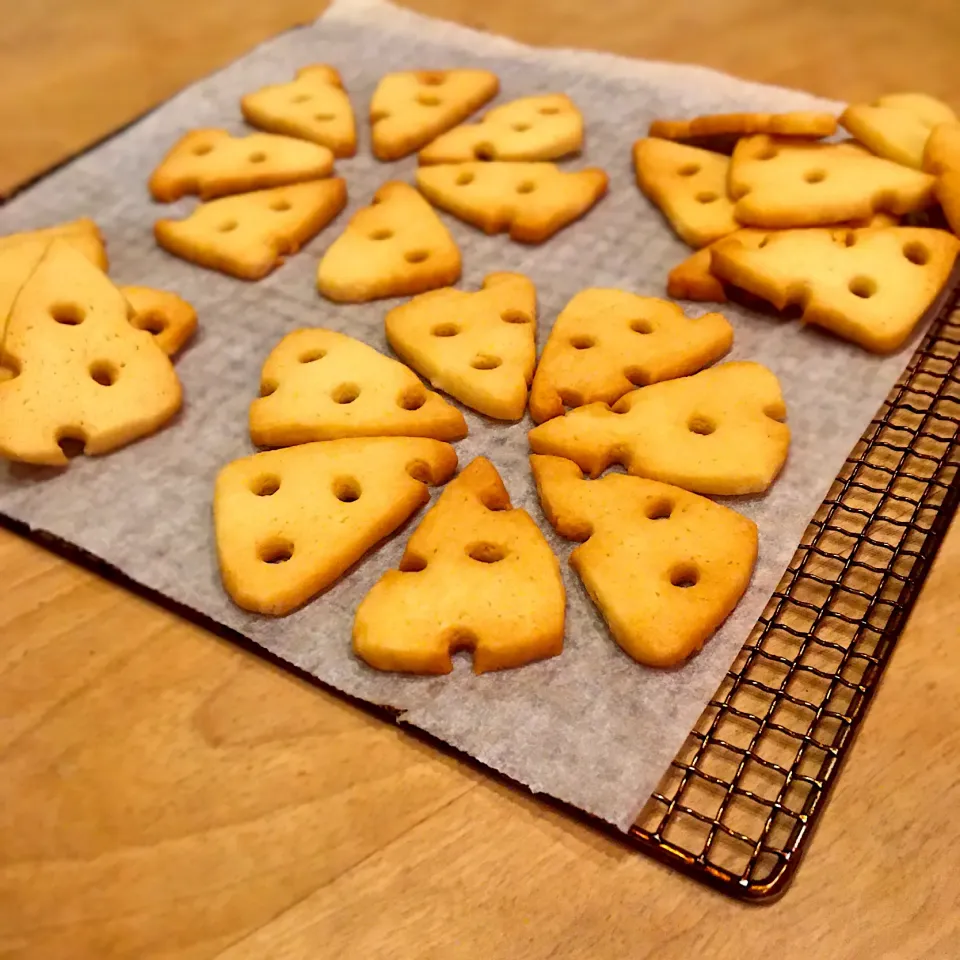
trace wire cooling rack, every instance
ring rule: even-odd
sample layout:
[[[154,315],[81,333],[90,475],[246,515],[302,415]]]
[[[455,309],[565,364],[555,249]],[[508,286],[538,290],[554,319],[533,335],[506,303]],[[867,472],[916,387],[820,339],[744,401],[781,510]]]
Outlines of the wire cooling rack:
[[[881,410],[861,438],[808,528],[784,576],[749,639],[629,834],[645,851],[738,898],[760,901],[781,895],[792,878],[828,792],[862,719],[960,498],[960,311],[954,286],[939,317]]]

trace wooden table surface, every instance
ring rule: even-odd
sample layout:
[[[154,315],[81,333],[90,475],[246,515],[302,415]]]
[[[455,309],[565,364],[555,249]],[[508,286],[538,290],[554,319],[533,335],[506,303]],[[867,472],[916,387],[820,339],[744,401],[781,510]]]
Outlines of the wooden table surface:
[[[183,960],[483,958],[780,958],[960,957],[960,736],[955,718],[959,698],[960,532],[955,526],[935,566],[794,886],[780,903],[764,909],[730,902],[519,792],[12,535],[0,536],[0,958]],[[954,0],[674,0],[529,0],[416,0],[417,9],[538,44],[590,46],[638,56],[698,62],[753,78],[851,99],[902,89],[923,89],[960,106],[960,5]],[[318,0],[154,0],[0,0],[0,191],[28,178],[271,35],[318,13]]]

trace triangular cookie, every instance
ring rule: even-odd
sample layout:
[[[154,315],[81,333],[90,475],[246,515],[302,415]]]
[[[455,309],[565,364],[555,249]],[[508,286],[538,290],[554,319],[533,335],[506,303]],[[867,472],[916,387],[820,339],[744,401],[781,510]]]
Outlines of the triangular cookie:
[[[385,322],[387,338],[395,352],[433,385],[487,416],[510,421],[521,419],[526,408],[528,386],[532,377],[536,360],[536,291],[532,282],[521,274],[495,273],[485,277],[482,290],[472,293],[451,289],[437,290],[421,295],[389,312]]]
[[[333,154],[328,148],[294,138],[265,133],[257,133],[236,137],[222,129],[199,129],[188,132],[176,143],[150,177],[149,187],[154,200],[169,203],[189,194],[197,194],[204,200],[227,195],[280,186],[328,177],[333,172]]]
[[[257,613],[283,617],[325,589],[374,546],[404,523],[430,496],[425,484],[444,484],[455,471],[458,458],[450,445],[424,438],[366,438],[315,443],[261,453],[232,462],[222,469],[215,484],[214,509],[217,546],[222,578],[227,592],[241,608]]]
[[[0,363],[16,376],[0,383],[0,455],[36,464],[65,465],[68,461],[59,443],[66,439],[82,441],[87,455],[104,454],[155,431],[175,414],[181,403],[181,386],[168,358],[148,334],[134,329],[129,322],[129,305],[105,274],[64,241],[55,240],[16,298],[8,325]]]
[[[135,328],[152,334],[158,346],[169,356],[177,354],[193,336],[197,327],[197,314],[191,304],[172,292],[141,286],[122,286],[120,291],[133,309],[133,315],[129,321]]]
[[[314,181],[223,198],[202,204],[183,220],[158,220],[153,230],[158,244],[169,252],[193,263],[243,279],[258,280],[282,264],[285,256],[296,252],[334,218],[346,204],[346,184],[341,178]]]
[[[470,162],[421,167],[417,171],[417,186],[432,203],[490,234],[508,231],[512,240],[531,243],[542,242],[586,213],[607,191],[608,177],[601,169],[590,168],[574,172],[564,172],[551,163]]]
[[[538,365],[530,396],[530,412],[536,423],[564,414],[564,405],[577,406],[599,401],[611,404],[638,386],[689,375],[722,357],[732,347],[733,328],[721,314],[711,313],[697,319],[688,318],[676,304],[659,299],[643,297],[615,289],[587,289],[574,296],[557,318]]]
[[[327,329],[302,329],[286,335],[267,357],[261,376],[261,396],[250,405],[250,429],[253,442],[260,446],[281,447],[314,441],[353,437],[388,436],[429,437],[441,440],[461,440],[468,432],[462,413],[437,394],[427,390],[411,370],[358,340]]]
[[[922,169],[925,146],[932,129],[938,124],[956,122],[957,118],[951,108],[937,99],[924,94],[896,94],[881,97],[870,104],[856,104],[848,106],[840,117],[840,123],[859,141],[877,155],[916,169]]]
[[[417,150],[445,131],[460,123],[497,93],[500,85],[496,75],[486,70],[466,69],[397,72],[385,75],[380,81],[373,95],[370,106],[373,153],[380,160],[396,160]]]
[[[730,165],[729,157],[662,139],[648,138],[639,140],[634,144],[633,155],[637,182],[641,190],[664,214],[677,234],[692,247],[701,247],[738,229],[739,225],[733,217],[733,206],[727,195],[727,178]]]
[[[740,223],[759,227],[782,228],[838,224],[884,211],[900,215],[925,208],[934,202],[934,177],[874,156],[855,143],[813,144],[760,135],[741,140],[733,152],[728,182],[729,195],[735,200],[734,215]]]
[[[421,164],[459,163],[476,160],[521,161],[544,161],[557,159],[579,152],[583,143],[583,117],[571,100],[564,94],[549,94],[522,98],[491,109],[479,123],[461,125],[441,135],[421,150],[418,159]]]
[[[616,473],[597,480],[584,480],[580,469],[568,459],[534,455],[531,462],[543,511],[561,536],[583,543],[570,554],[570,560],[619,645],[639,663],[656,667],[676,666],[701,648],[735,607],[749,584],[759,547],[756,524],[724,506],[671,485]]]
[[[429,204],[410,185],[392,180],[379,188],[370,205],[354,214],[342,235],[327,249],[318,267],[317,284],[321,294],[336,302],[363,302],[381,298],[407,296],[455,283],[461,275],[460,251],[451,235]]]
[[[580,407],[530,430],[529,439],[533,452],[569,458],[595,478],[614,463],[621,463],[631,474],[670,483],[699,494],[732,495],[764,492],[773,482],[786,459],[791,431],[782,421],[786,412],[777,378],[770,370],[755,362],[728,362],[685,378],[660,383],[627,393],[612,408],[602,402]]]
[[[944,231],[926,228],[893,227],[861,230],[827,229],[771,232],[764,242],[749,246],[734,235],[712,247],[712,272],[722,279],[767,300],[781,310],[793,302],[803,306],[803,321],[821,326],[872,351],[890,353],[904,343],[947,280],[960,246],[960,241]]]
[[[371,666],[381,670],[439,674],[452,671],[451,653],[471,649],[475,673],[520,666],[562,652],[564,626],[565,594],[557,560],[536,524],[524,510],[511,508],[509,496],[492,464],[480,456],[450,483],[410,538],[399,569],[386,572],[357,607],[353,635],[354,651]]]
[[[837,119],[833,114],[808,111],[798,111],[778,114],[758,113],[708,114],[685,120],[655,120],[650,124],[649,137],[682,142],[697,146],[729,153],[739,138],[762,133],[810,139],[818,139],[835,134],[837,127]]]
[[[267,86],[241,98],[241,109],[244,117],[250,124],[263,130],[308,140],[329,148],[336,157],[353,157],[356,151],[356,132],[353,111],[337,70],[330,66],[317,64],[301,68],[292,82]]]
[[[924,169],[937,175],[936,193],[950,227],[956,235],[960,236],[960,123],[940,124],[933,129],[927,142],[924,159]]]

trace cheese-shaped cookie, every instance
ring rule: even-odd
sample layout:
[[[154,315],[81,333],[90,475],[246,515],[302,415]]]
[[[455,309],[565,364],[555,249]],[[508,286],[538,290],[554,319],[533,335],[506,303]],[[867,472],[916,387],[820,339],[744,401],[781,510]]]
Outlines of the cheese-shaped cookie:
[[[343,208],[346,202],[346,182],[337,178],[278,187],[210,201],[197,207],[184,220],[158,220],[154,227],[156,242],[169,252],[188,261],[241,279],[258,280],[281,265],[286,255],[294,253],[329,223]]]
[[[823,327],[874,352],[889,353],[903,344],[945,283],[960,248],[960,241],[944,231],[926,228],[894,227],[858,230],[803,230],[771,232],[764,242],[745,244],[734,235],[712,247],[712,272],[720,278],[767,300],[780,310],[793,303],[803,306],[803,321]]]
[[[317,282],[319,292],[329,299],[339,302],[362,302],[389,297],[408,296],[454,283],[460,278],[462,257],[454,239],[429,204],[410,185],[393,180],[379,188],[370,206],[359,210],[351,219],[342,235],[328,248],[318,267]]]
[[[672,140],[729,152],[737,140],[745,136],[760,134],[780,135],[799,138],[818,139],[832,135],[837,130],[837,118],[831,114],[808,111],[799,111],[779,114],[759,113],[717,114],[699,116],[688,120],[655,120],[650,124],[649,137]]]
[[[531,464],[543,510],[561,537],[583,542],[570,555],[570,565],[576,570],[619,645],[638,662],[653,667],[674,667],[699,650],[735,607],[748,586],[757,555],[758,539],[756,524],[730,509],[669,484],[614,473],[598,480],[585,480],[576,463],[556,457],[533,455]]]
[[[840,117],[841,124],[861,143],[877,155],[917,169],[923,169],[924,150],[931,131],[938,124],[956,122],[957,117],[948,105],[926,94],[907,93],[883,96],[870,104],[856,104],[848,106]]]
[[[39,246],[45,249],[55,239],[64,240],[102,270],[106,271],[108,264],[104,240],[95,222],[87,217],[39,229],[0,236],[0,253],[4,253],[15,247],[26,245],[32,247]]]
[[[430,498],[426,484],[443,484],[455,471],[458,457],[448,444],[424,438],[367,438],[314,443],[256,454],[230,463],[218,474],[214,495],[214,516],[220,571],[227,592],[238,606],[251,612],[275,616],[287,615],[326,588]]]
[[[387,74],[381,79],[371,99],[370,115],[374,156],[385,161],[399,159],[421,148],[439,135],[460,123],[497,93],[499,85],[496,75],[486,70],[469,69],[407,71]]]
[[[937,175],[936,193],[946,218],[955,235],[960,236],[960,123],[949,123],[939,125],[933,129],[926,144],[923,168]]]
[[[175,356],[194,335],[197,327],[197,315],[193,306],[174,293],[142,286],[124,286],[119,290],[133,309],[133,315],[129,321],[136,329],[144,330],[153,335],[158,346],[169,356]]]
[[[316,441],[352,437],[387,436],[429,437],[441,440],[459,440],[468,434],[463,415],[437,394],[427,390],[410,369],[360,341],[327,329],[304,329],[288,333],[269,354],[261,373],[261,396],[250,405],[250,429],[252,441],[261,446],[280,447]]]
[[[314,142],[330,149],[336,157],[352,157],[356,151],[356,131],[353,111],[337,70],[328,65],[316,64],[300,68],[291,82],[267,86],[241,98],[241,110],[248,123],[264,131],[295,137]]]
[[[420,167],[417,172],[417,186],[432,203],[490,234],[508,231],[512,240],[539,244],[585,214],[607,192],[608,178],[604,172],[596,168],[567,172],[550,163],[471,162]]]
[[[727,178],[730,165],[729,158],[720,154],[656,138],[638,140],[634,145],[633,154],[637,183],[643,193],[659,207],[681,239],[694,247],[701,247],[735,231],[739,226],[733,216],[733,206],[727,196]]]
[[[714,312],[697,319],[688,318],[678,306],[667,301],[639,296],[615,289],[587,289],[577,294],[564,308],[555,323],[537,368],[530,396],[531,416],[538,423],[563,414],[565,405],[574,407],[599,401],[611,404],[637,387],[692,374],[723,356],[732,346],[733,330],[727,319]]]
[[[760,135],[741,140],[733,152],[728,183],[729,194],[734,200],[734,215],[741,224],[760,227],[781,228],[838,224],[849,220],[868,217],[880,211],[901,215],[925,208],[934,202],[934,177],[875,156],[854,143],[812,144]]]
[[[36,464],[63,466],[68,460],[59,443],[68,440],[82,442],[88,455],[104,454],[156,431],[176,414],[181,402],[181,386],[169,360],[150,334],[132,327],[128,303],[104,273],[65,241],[55,239],[15,299],[0,356],[0,366],[15,374],[0,383],[0,456]]]
[[[433,674],[450,673],[452,652],[465,649],[473,652],[473,668],[476,673],[515,667],[562,652],[566,600],[558,563],[537,525],[523,509],[511,509],[509,496],[492,464],[480,456],[449,484],[410,538],[399,569],[386,572],[357,607],[353,633],[354,652],[378,670]]]
[[[629,392],[612,407],[600,402],[580,407],[535,427],[528,435],[533,452],[569,458],[595,478],[615,462],[623,465],[630,474],[670,483],[693,492],[714,495],[733,495],[763,492],[773,483],[787,456],[790,430],[782,421],[786,413],[778,380],[770,370],[755,362],[728,362],[685,378],[660,383]]]
[[[583,143],[583,117],[571,100],[564,94],[549,94],[521,98],[492,109],[477,123],[460,125],[443,134],[420,151],[418,159],[421,164],[461,163],[476,160],[523,161],[545,161],[558,159],[579,152]]]
[[[449,288],[424,294],[388,312],[385,323],[388,342],[399,356],[432,384],[479,412],[496,419],[515,421],[522,417],[526,408],[528,386],[532,377],[536,360],[536,292],[532,282],[520,274],[496,273],[486,276],[481,290],[470,293]]]

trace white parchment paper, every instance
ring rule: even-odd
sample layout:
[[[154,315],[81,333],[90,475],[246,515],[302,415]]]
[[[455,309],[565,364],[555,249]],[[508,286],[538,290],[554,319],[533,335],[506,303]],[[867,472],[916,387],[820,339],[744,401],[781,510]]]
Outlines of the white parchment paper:
[[[537,50],[397,9],[377,0],[339,0],[317,24],[284,34],[185,91],[126,131],[43,180],[0,210],[0,232],[39,227],[84,215],[94,217],[106,235],[115,281],[173,289],[197,306],[201,327],[197,339],[177,362],[187,402],[177,421],[156,436],[101,459],[78,458],[63,472],[0,467],[0,511],[88,550],[147,586],[205,614],[344,693],[403,711],[403,718],[521,782],[626,829],[651,792],[746,638],[838,469],[904,366],[914,346],[882,360],[816,332],[731,306],[723,309],[737,330],[732,356],[768,364],[781,379],[794,436],[788,464],[769,495],[733,504],[759,524],[762,550],[752,585],[732,617],[691,663],[672,671],[645,670],[619,651],[565,561],[573,545],[555,537],[540,512],[528,467],[527,422],[505,427],[465,411],[471,435],[457,447],[462,466],[481,453],[496,463],[516,504],[529,509],[564,562],[568,602],[567,640],[562,656],[527,668],[475,677],[464,659],[448,678],[407,678],[378,674],[353,658],[349,641],[354,607],[383,571],[397,564],[413,521],[324,595],[282,621],[247,615],[231,604],[219,583],[210,518],[214,476],[224,463],[250,452],[246,407],[256,394],[261,361],[284,333],[302,326],[324,326],[350,334],[386,351],[382,317],[396,301],[344,306],[321,300],[314,287],[316,262],[348,218],[388,178],[412,179],[415,159],[384,165],[371,158],[365,119],[369,98],[385,70],[483,65],[501,78],[500,102],[535,93],[565,91],[586,114],[587,147],[568,167],[598,165],[611,175],[611,194],[585,218],[540,247],[518,246],[502,236],[488,237],[444,215],[464,255],[464,288],[474,289],[490,271],[511,270],[530,275],[539,289],[539,346],[569,297],[586,286],[610,286],[663,297],[667,271],[689,253],[633,184],[630,146],[654,118],[733,110],[787,110],[837,106],[802,93],[751,84],[700,68],[636,61],[588,52]],[[148,199],[146,178],[171,144],[189,128],[211,126],[243,132],[238,97],[266,83],[286,81],[298,66],[327,61],[340,69],[362,129],[358,157],[336,165],[349,184],[350,210],[269,278],[253,285],[190,265],[160,251],[151,237],[153,220],[190,209],[192,200],[164,208]]]

